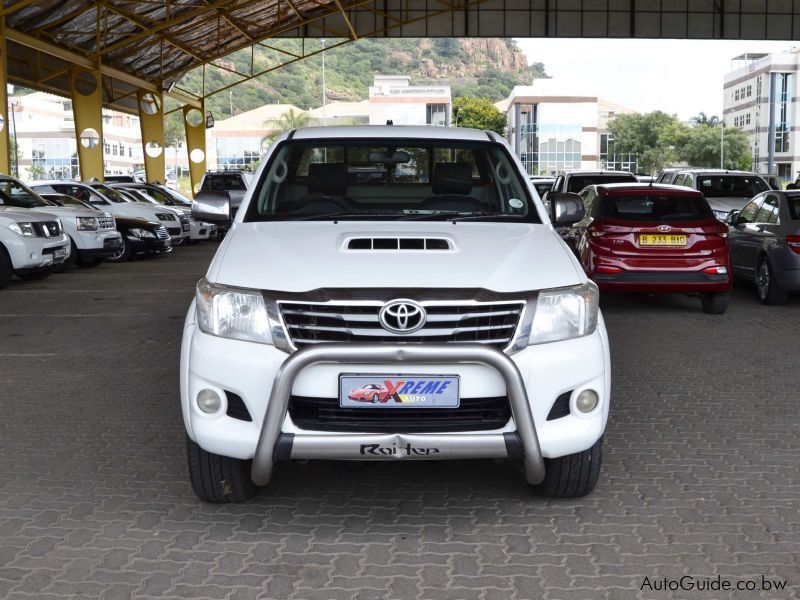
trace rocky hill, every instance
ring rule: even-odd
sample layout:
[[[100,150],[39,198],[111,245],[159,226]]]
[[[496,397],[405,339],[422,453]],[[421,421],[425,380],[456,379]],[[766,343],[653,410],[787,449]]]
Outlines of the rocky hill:
[[[529,66],[525,56],[511,39],[488,38],[480,39],[371,39],[367,38],[325,51],[326,71],[326,95],[328,100],[355,101],[365,99],[375,74],[410,75],[412,84],[450,83],[455,98],[464,95],[486,97],[495,101],[507,96],[513,85],[530,84],[534,78],[548,77],[541,62]],[[208,98],[206,107],[221,118],[230,115],[232,105],[235,115],[268,103],[289,103],[305,109],[319,106],[322,102],[321,56],[317,55],[276,70],[249,82]],[[206,90],[214,90],[234,81],[226,71],[211,67],[206,72]],[[250,52],[232,55],[219,64],[224,67],[247,70],[251,59]],[[196,71],[187,74],[178,84],[184,89],[200,91],[202,72]],[[278,55],[258,46],[254,59],[255,65],[277,64]],[[298,51],[300,42],[296,40],[281,41],[283,49]]]

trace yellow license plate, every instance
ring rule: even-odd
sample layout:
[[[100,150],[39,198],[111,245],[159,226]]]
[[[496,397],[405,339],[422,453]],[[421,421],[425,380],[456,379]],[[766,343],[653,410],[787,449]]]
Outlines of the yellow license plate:
[[[687,246],[687,235],[660,234],[639,234],[639,243],[643,246]]]

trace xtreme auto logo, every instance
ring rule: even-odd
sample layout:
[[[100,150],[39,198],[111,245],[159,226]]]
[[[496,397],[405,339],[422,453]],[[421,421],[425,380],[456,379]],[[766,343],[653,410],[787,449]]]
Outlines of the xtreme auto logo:
[[[431,381],[423,379],[413,380],[401,380],[393,381],[386,379],[383,383],[387,390],[386,396],[399,403],[425,402],[426,397],[431,396],[442,395],[451,383],[451,380],[439,380]]]

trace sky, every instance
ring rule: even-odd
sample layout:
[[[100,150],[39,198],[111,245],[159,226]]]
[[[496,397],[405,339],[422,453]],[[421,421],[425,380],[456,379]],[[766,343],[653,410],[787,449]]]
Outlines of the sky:
[[[790,42],[698,40],[590,39],[549,39],[516,39],[518,44],[528,58],[529,63],[542,62],[549,76],[558,79],[567,79],[571,90],[578,80],[589,96],[600,96],[610,101],[641,112],[660,110],[687,120],[701,112],[711,115],[722,116],[722,87],[724,75],[731,71],[732,58],[747,52],[783,52],[799,44]]]

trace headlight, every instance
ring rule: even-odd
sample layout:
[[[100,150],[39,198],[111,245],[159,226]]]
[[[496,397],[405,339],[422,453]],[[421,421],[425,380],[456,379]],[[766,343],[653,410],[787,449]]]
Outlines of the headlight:
[[[130,234],[135,237],[142,238],[154,238],[157,236],[150,231],[145,229],[137,228],[132,228],[128,230]]]
[[[260,291],[226,287],[213,284],[203,278],[198,283],[196,293],[196,306],[199,328],[205,333],[225,338],[268,344],[272,343],[266,307]]]
[[[82,231],[96,231],[98,228],[98,220],[94,217],[76,217],[77,230]]]
[[[156,213],[155,215],[159,220],[166,221],[174,221],[177,219],[176,218],[174,214],[166,213]]]
[[[592,282],[569,288],[545,290],[539,293],[528,344],[536,344],[570,339],[592,334],[596,329],[599,304],[599,295],[597,286]]]
[[[20,235],[28,237],[34,237],[35,233],[32,222],[20,222],[18,223],[12,223],[8,226],[11,230]]]
[[[712,213],[713,212],[715,217],[719,220],[725,222],[730,212],[731,211],[715,210],[712,209]]]

